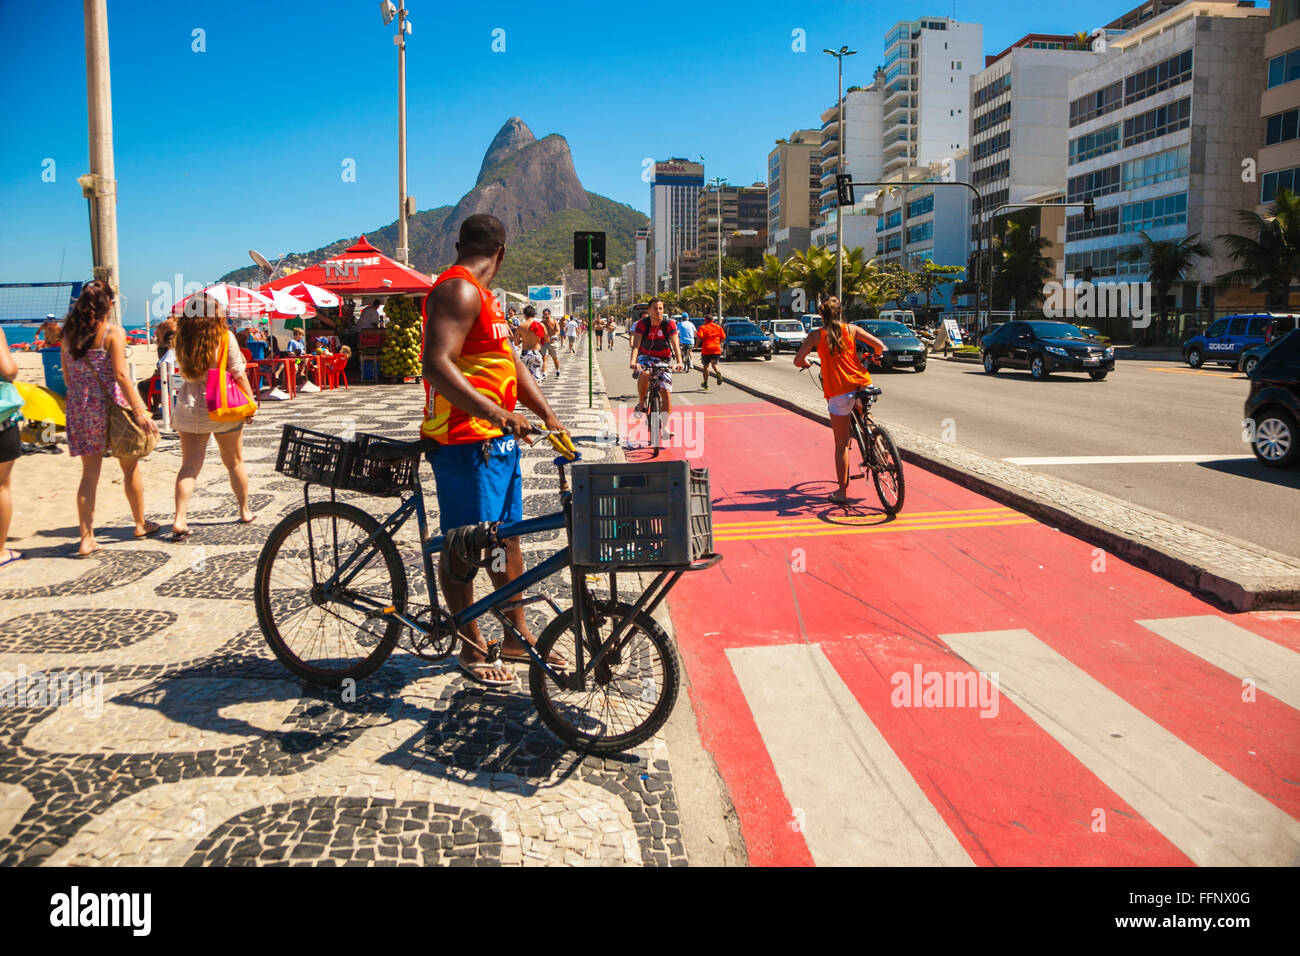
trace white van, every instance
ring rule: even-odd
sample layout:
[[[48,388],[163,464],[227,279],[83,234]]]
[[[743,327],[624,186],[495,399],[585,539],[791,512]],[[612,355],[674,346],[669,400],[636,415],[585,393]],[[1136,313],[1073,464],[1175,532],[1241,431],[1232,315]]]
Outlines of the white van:
[[[916,319],[913,310],[882,310],[879,314],[878,321],[893,321],[900,322],[912,329],[916,329]]]

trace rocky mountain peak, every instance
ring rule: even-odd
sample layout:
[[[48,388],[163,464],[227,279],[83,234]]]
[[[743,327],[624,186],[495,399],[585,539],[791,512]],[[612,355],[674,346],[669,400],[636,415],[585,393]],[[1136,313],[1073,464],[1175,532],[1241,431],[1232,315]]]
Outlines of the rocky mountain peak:
[[[491,170],[515,153],[536,141],[535,136],[522,119],[516,116],[508,119],[492,141],[484,157],[476,183],[480,184]]]

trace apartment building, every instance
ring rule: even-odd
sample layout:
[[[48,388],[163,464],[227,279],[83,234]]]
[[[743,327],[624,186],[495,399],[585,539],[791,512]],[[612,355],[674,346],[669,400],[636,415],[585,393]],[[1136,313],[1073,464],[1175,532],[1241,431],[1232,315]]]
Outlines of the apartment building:
[[[767,251],[784,259],[797,250],[807,249],[811,242],[812,229],[819,224],[822,155],[820,129],[795,130],[788,138],[778,139],[768,158],[767,200],[768,204]]]
[[[820,224],[813,229],[812,244],[834,249],[836,245],[836,217],[837,197],[836,176],[843,171],[859,181],[877,181],[882,178],[883,156],[883,70],[878,70],[875,82],[868,88],[850,87],[843,96],[843,124],[841,129],[841,109],[839,103],[832,104],[821,115],[821,172],[818,215]],[[862,245],[866,238],[848,234],[846,248]]]
[[[970,79],[970,155],[971,181],[981,195],[981,210],[970,220],[970,241],[972,254],[988,241],[990,218],[1002,206],[1033,201],[1031,197],[1055,189],[1065,190],[1069,136],[1068,109],[1070,80],[1119,52],[1108,49],[1105,41],[1095,44],[1072,35],[1028,34],[998,54],[986,58],[985,68]]]
[[[1256,154],[1261,137],[1259,106],[1264,89],[1264,37],[1270,23],[1268,10],[1209,0],[1189,0],[1147,19],[1107,44],[1119,54],[1074,77],[1069,84],[1068,202],[1095,201],[1095,220],[1090,223],[1076,209],[1069,212],[1066,230],[1066,271],[1083,279],[1145,279],[1145,265],[1125,261],[1126,253],[1140,247],[1142,231],[1157,240],[1180,240],[1194,234],[1204,241],[1238,229],[1237,211],[1254,207],[1259,200],[1259,185],[1243,181],[1243,159]],[[1174,298],[1181,308],[1214,305],[1214,278],[1232,266],[1217,242],[1213,258],[1202,259]]]
[[[734,186],[724,185],[717,189],[711,186],[700,194],[697,201],[697,231],[699,238],[699,256],[704,262],[714,261],[718,255],[719,237],[718,210],[721,205],[721,237],[725,252],[728,237],[739,231],[759,236],[765,246],[769,223],[768,188],[765,183],[758,182],[748,186]]]
[[[964,23],[945,17],[927,17],[898,23],[885,35],[882,115],[882,178],[901,173],[908,167],[924,167],[969,146],[969,78],[983,68],[982,24]]]
[[[1274,201],[1279,188],[1300,194],[1300,0],[1275,0],[1270,9],[1270,28],[1264,37],[1265,87],[1261,100],[1259,128],[1263,135],[1257,166],[1259,185],[1258,203],[1261,214]]]

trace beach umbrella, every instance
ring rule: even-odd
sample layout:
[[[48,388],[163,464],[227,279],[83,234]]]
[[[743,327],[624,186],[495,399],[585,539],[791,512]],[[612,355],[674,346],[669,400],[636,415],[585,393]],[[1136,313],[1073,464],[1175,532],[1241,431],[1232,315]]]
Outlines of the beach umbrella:
[[[268,314],[270,318],[279,319],[284,319],[314,315],[316,311],[311,303],[290,295],[286,290],[270,290],[270,296],[274,304],[272,310]]]
[[[340,302],[339,297],[333,293],[314,284],[304,282],[300,282],[280,290],[275,290],[317,308],[330,308],[338,306]]]
[[[252,289],[222,283],[218,283],[183,299],[172,308],[172,315],[179,316],[185,314],[187,304],[197,296],[208,295],[223,306],[230,315],[250,317],[264,316],[274,310],[276,304],[269,296]]]

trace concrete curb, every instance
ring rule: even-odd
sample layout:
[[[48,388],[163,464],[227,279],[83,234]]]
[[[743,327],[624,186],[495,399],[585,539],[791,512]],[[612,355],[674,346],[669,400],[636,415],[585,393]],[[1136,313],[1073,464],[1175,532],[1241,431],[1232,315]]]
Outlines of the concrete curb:
[[[1300,608],[1300,561],[1197,525],[1189,524],[1062,479],[1055,479],[961,448],[952,447],[902,425],[887,425],[905,461],[1024,513],[1234,611]],[[829,427],[829,418],[799,402],[746,383],[729,374],[723,379],[741,390]],[[1116,524],[1145,525],[1192,539],[1201,546],[1183,551],[1121,530]],[[1029,484],[1059,488],[1061,498],[1094,507],[1077,507],[1030,488]],[[1123,514],[1129,522],[1104,521],[1098,513]],[[1235,568],[1223,558],[1243,558]]]

